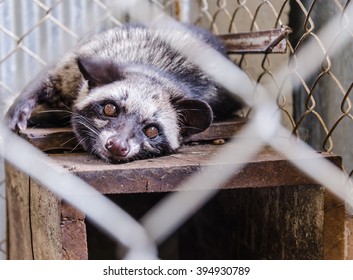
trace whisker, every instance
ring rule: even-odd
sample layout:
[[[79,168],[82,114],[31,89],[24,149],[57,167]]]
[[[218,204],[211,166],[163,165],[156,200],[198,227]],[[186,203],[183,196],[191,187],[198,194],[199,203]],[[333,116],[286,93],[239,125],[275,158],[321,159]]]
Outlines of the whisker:
[[[37,112],[37,114],[50,113],[68,113],[72,114],[73,112],[69,110],[53,109],[49,109],[45,110],[41,110]]]
[[[183,111],[203,111],[203,109],[199,108],[201,109],[193,108],[184,108]]]
[[[83,116],[77,115],[78,118],[77,119],[80,124],[88,129],[88,131],[92,132],[95,135],[99,135],[99,131],[85,118]]]
[[[204,130],[204,129],[198,127],[188,126],[183,126],[183,128],[186,128],[195,130],[199,130],[200,132]]]
[[[69,139],[61,144],[60,143],[60,147],[64,146],[71,141],[76,140],[77,140],[77,139],[76,135],[75,137],[73,137]]]
[[[70,153],[74,152],[80,145],[83,141],[81,141],[77,143],[77,145],[70,150]]]
[[[72,152],[80,145],[82,144],[80,143],[82,143],[88,138],[86,137],[82,139],[81,139],[72,150],[69,151]]]

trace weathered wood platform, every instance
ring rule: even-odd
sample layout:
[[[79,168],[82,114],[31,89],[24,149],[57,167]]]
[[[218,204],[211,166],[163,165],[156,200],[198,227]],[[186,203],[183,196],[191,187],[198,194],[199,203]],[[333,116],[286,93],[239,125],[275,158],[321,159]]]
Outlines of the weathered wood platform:
[[[248,162],[243,170],[235,175],[223,186],[221,191],[160,247],[160,258],[199,259],[342,259],[344,255],[344,205],[327,192],[319,185],[293,167],[284,157],[271,149],[265,148],[262,152]],[[86,220],[84,215],[55,196],[34,180],[8,164],[6,168],[7,182],[9,245],[9,259],[108,259],[115,258],[115,244]],[[90,155],[82,153],[71,153],[50,154],[51,158],[60,165],[85,180],[102,193],[117,203],[133,216],[138,219],[168,193],[176,191],[180,182],[206,165],[212,164],[220,168],[227,164],[240,164],[236,158],[231,162],[220,162],[208,161],[224,146],[210,144],[209,140],[220,138],[227,138],[243,124],[243,120],[213,124],[208,132],[193,141],[202,141],[201,144],[184,145],[178,153],[169,156],[114,165],[105,163]],[[70,130],[37,130],[27,130],[24,135],[30,142],[46,151],[71,150],[77,145],[74,141]],[[341,158],[327,154],[313,153],[302,159],[308,161],[318,156],[322,156],[341,167]]]

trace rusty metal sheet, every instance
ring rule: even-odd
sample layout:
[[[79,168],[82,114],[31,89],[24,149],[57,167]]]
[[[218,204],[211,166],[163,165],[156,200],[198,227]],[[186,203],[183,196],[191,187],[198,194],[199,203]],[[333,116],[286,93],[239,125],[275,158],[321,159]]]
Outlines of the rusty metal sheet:
[[[287,37],[292,31],[288,26],[284,26],[280,28],[262,31],[249,32],[241,33],[236,33],[221,35],[218,36],[224,43],[226,47],[228,53],[233,54],[256,53],[285,53],[287,49]]]

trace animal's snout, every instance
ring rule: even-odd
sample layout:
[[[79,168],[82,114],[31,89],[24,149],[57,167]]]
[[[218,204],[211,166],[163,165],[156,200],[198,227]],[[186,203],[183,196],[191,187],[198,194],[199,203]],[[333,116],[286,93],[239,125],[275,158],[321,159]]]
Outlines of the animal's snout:
[[[128,154],[130,150],[129,143],[128,145],[127,141],[116,137],[112,137],[108,139],[105,145],[106,150],[110,152],[112,155],[120,157],[126,157]]]

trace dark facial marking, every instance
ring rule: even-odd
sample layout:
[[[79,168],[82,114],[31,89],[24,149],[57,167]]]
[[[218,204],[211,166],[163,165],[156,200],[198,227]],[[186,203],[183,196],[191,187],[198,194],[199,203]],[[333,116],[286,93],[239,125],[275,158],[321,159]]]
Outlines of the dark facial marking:
[[[121,68],[118,64],[113,61],[107,60],[88,57],[82,57],[77,59],[77,64],[81,73],[85,80],[87,80],[90,89],[124,79],[124,76]]]

